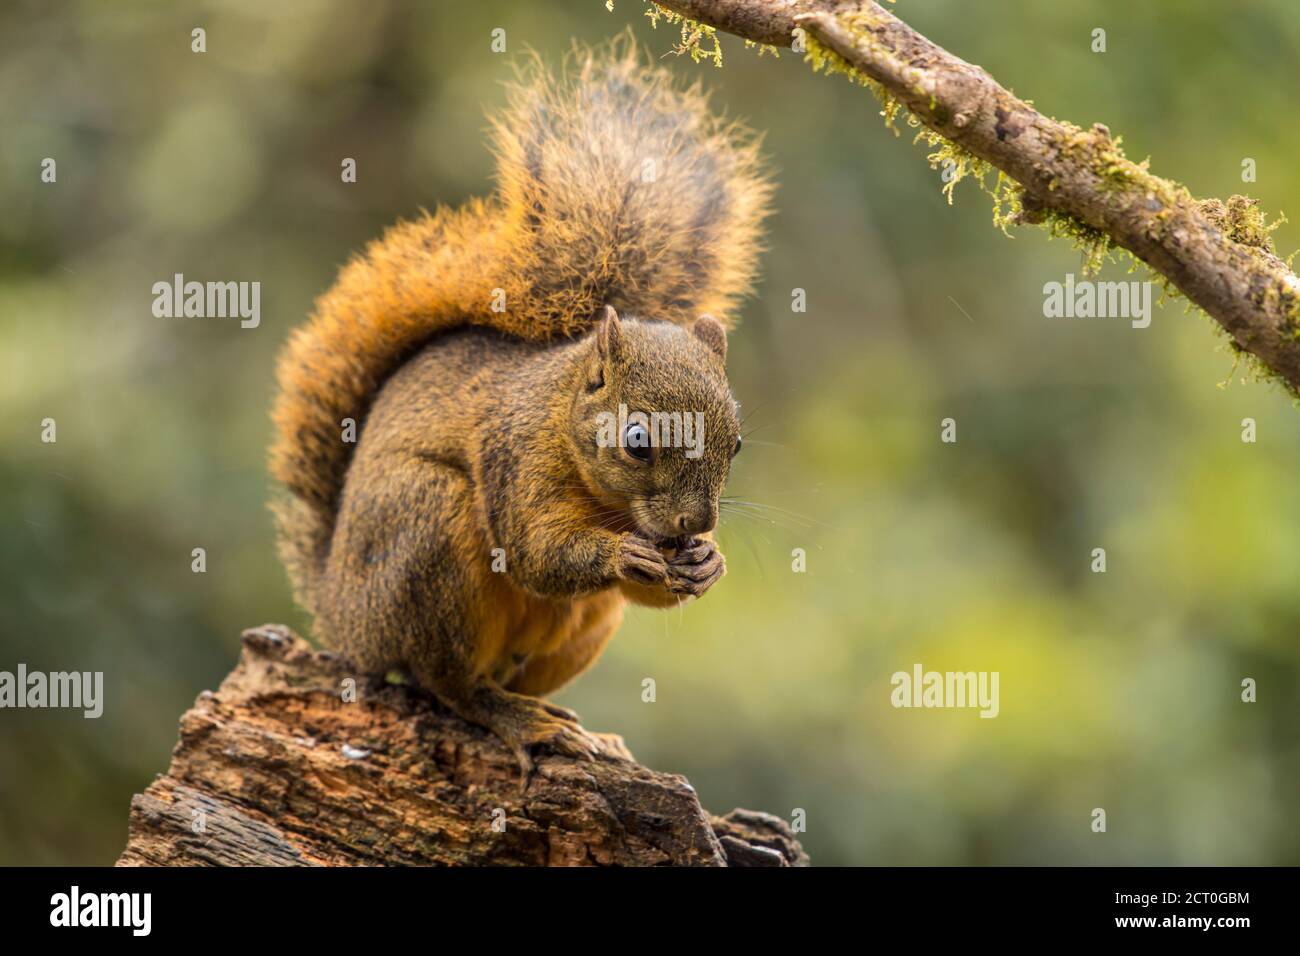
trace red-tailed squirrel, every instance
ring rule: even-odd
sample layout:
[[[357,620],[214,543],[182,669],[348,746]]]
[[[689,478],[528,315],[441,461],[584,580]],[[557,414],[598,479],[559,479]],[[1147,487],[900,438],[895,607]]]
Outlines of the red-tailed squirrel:
[[[372,672],[403,669],[461,716],[495,731],[528,770],[533,744],[588,758],[605,746],[567,711],[540,699],[590,666],[618,627],[626,600],[662,608],[702,594],[724,574],[725,562],[710,537],[740,431],[725,371],[726,329],[736,302],[750,287],[771,191],[751,135],[710,113],[701,89],[675,87],[664,70],[644,66],[627,38],[600,52],[577,52],[557,80],[534,61],[511,89],[509,107],[492,122],[498,184],[496,196],[395,225],[348,264],[286,346],[279,360],[272,472],[288,492],[275,506],[283,560],[321,639]],[[692,449],[645,441],[645,415],[680,413],[703,425]],[[616,441],[599,440],[611,420],[623,428]]]

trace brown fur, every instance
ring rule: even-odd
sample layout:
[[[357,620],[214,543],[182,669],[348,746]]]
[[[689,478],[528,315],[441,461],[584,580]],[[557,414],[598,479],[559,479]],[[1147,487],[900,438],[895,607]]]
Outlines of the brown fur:
[[[553,80],[534,62],[512,91],[510,110],[493,122],[500,194],[395,226],[346,267],[281,355],[272,470],[290,494],[276,505],[282,551],[300,600],[314,613],[321,637],[375,671],[402,666],[462,715],[496,730],[525,762],[534,742],[589,755],[595,746],[566,712],[525,695],[548,693],[590,665],[618,626],[625,598],[661,607],[704,592],[726,568],[709,537],[739,428],[724,369],[728,314],[750,283],[769,192],[749,136],[709,114],[700,89],[674,89],[663,72],[642,66],[629,40],[602,54],[577,53],[567,79]],[[596,416],[619,406],[705,414],[705,453],[689,460],[679,448],[657,449],[652,464],[596,443]],[[344,418],[361,428],[356,446],[341,441]],[[594,330],[602,305],[646,317],[620,321],[612,308]],[[643,181],[645,159],[654,159],[654,181]],[[505,559],[505,572],[493,570],[493,548]],[[491,308],[504,293],[505,311]]]

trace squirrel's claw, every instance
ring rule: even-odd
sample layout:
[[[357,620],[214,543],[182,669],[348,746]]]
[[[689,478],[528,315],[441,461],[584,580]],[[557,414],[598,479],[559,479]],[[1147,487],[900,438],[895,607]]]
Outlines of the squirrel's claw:
[[[655,545],[647,539],[634,534],[627,534],[621,540],[616,561],[616,571],[618,576],[638,584],[650,586],[663,583],[668,574],[668,563]]]
[[[511,748],[519,767],[519,784],[521,792],[526,790],[535,767],[534,762],[529,751],[529,745],[521,743],[513,743]]]
[[[531,751],[534,746],[543,746],[557,753],[577,759],[593,760],[606,749],[602,741],[582,728],[573,712],[540,699],[523,698],[527,703],[520,704],[507,716],[500,716],[492,724],[493,731],[507,743],[519,764],[521,789],[526,789],[535,767]]]
[[[579,726],[562,726],[557,732],[541,742],[552,749],[571,757],[593,761],[602,750],[601,742]]]
[[[713,542],[707,541],[678,553],[668,564],[668,590],[672,593],[693,596],[702,595],[726,573],[725,558]]]
[[[696,564],[703,562],[713,554],[718,554],[716,546],[711,540],[697,540],[689,546],[679,549],[669,563],[673,566]]]
[[[568,721],[576,724],[580,724],[580,716],[571,710],[552,703],[548,701],[542,700],[540,702],[544,710],[548,713],[562,720]]]

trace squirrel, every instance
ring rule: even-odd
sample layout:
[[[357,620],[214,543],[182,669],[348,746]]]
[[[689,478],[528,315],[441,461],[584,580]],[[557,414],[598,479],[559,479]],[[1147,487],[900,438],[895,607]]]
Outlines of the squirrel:
[[[574,757],[629,756],[620,744],[582,729],[575,714],[541,699],[592,665],[619,625],[625,602],[667,608],[703,594],[725,573],[725,561],[712,539],[721,492],[740,441],[738,413],[724,370],[731,312],[752,282],[772,190],[753,133],[712,113],[698,83],[682,89],[664,70],[645,65],[627,35],[599,50],[574,50],[557,78],[534,55],[510,83],[506,109],[491,119],[491,142],[497,161],[497,195],[397,223],[348,262],[278,357],[271,472],[287,493],[272,503],[282,559],[319,639],[369,672],[403,671],[458,715],[493,732],[511,748],[527,780],[535,745]],[[682,412],[703,425],[696,454],[657,441],[645,421],[653,412]],[[620,408],[634,413],[615,442],[598,437]]]

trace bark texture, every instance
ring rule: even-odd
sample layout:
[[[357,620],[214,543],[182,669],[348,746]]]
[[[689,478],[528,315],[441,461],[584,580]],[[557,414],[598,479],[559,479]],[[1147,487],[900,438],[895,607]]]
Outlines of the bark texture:
[[[285,627],[270,625],[245,631],[240,662],[215,692],[204,692],[183,716],[169,771],[132,799],[128,844],[117,865],[318,866],[343,865],[621,865],[770,866],[807,865],[807,858],[785,822],[768,814],[736,810],[724,817],[710,817],[684,777],[661,773],[610,755],[589,763],[542,753],[526,789],[521,790],[518,769],[509,751],[486,731],[463,722],[417,689],[360,676],[344,657],[312,649]],[[356,700],[344,701],[349,679],[356,681]]]
[[[1220,324],[1240,348],[1253,354],[1294,391],[1300,389],[1300,280],[1272,250],[1271,241],[1259,230],[1248,199],[1196,201],[1184,188],[1125,158],[1102,123],[1085,130],[1047,116],[997,83],[986,71],[947,52],[872,0],[661,0],[660,5],[707,25],[758,42],[789,47],[794,29],[801,28],[844,62],[877,83],[930,130],[1011,177],[1024,189],[1022,222],[1038,222],[1051,213],[1060,214],[1101,232],[1165,277]]]

